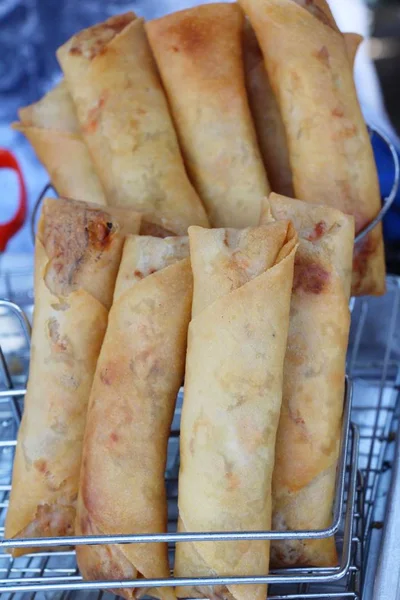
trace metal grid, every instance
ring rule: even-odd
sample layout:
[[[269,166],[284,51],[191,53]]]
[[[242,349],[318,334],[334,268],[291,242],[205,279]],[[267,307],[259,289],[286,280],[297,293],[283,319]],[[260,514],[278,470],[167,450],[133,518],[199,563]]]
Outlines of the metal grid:
[[[349,468],[347,488],[345,484],[346,474],[346,459],[348,455],[349,437],[349,424],[351,400],[351,387],[346,385],[346,398],[343,423],[342,441],[337,479],[337,490],[333,522],[329,529],[319,532],[296,532],[291,534],[291,538],[298,537],[305,538],[326,536],[336,532],[343,521],[343,536],[340,540],[342,548],[340,566],[332,569],[315,569],[311,571],[304,569],[290,570],[273,573],[267,578],[258,578],[259,582],[263,580],[288,582],[299,581],[333,581],[339,579],[347,572],[351,559],[351,540],[353,533],[353,524],[354,502],[357,472],[356,470],[358,443],[358,433],[353,431],[351,452],[349,458]],[[79,576],[70,576],[70,566],[66,569],[44,567],[40,564],[32,566],[21,561],[31,560],[27,558],[20,559],[12,566],[7,578],[0,579],[0,585],[4,589],[18,591],[22,589],[32,591],[42,584],[48,589],[72,588],[81,586]],[[177,510],[176,503],[177,499],[178,445],[179,424],[182,396],[179,397],[169,449],[169,465],[167,471],[167,485],[169,493],[170,515],[170,530],[174,531],[176,527]],[[3,355],[1,362],[6,390],[0,391],[0,400],[11,402],[11,426],[15,432],[20,419],[20,409],[17,399],[25,392],[24,388],[12,389],[13,382]],[[188,534],[169,534],[162,536],[147,536],[150,540],[155,541],[168,537],[171,542],[181,538],[216,539],[227,538],[234,540],[242,537],[267,539],[265,532],[252,532],[248,534],[239,531],[238,533]],[[29,324],[20,309],[7,301],[0,301],[0,306],[12,313],[18,320],[25,335],[25,343],[29,344]],[[9,436],[3,442],[3,452],[12,452],[15,446],[15,440]],[[105,588],[115,587],[116,583],[104,582],[85,583],[85,589],[101,586]],[[208,580],[208,583],[234,583],[239,578],[219,578],[214,581]],[[98,535],[96,542],[102,541],[112,542],[118,541],[116,536],[104,536],[103,541]],[[137,587],[151,585],[146,581],[132,581],[130,585]],[[54,546],[56,539],[40,540],[40,545]],[[269,537],[281,538],[289,535],[281,532],[270,532]],[[88,538],[68,538],[75,543],[87,542]],[[7,482],[10,478],[10,466],[9,461],[5,465]],[[67,554],[60,552],[57,555],[57,565]],[[143,540],[145,536],[130,536],[131,541]],[[152,587],[172,583],[167,581],[152,583]],[[54,558],[54,554],[40,556],[41,560]],[[32,545],[32,541],[17,541],[18,544]],[[349,496],[346,503],[344,496],[344,489],[348,489]],[[65,538],[58,538],[57,543],[65,545]],[[10,487],[8,482],[4,488],[5,495]],[[5,513],[7,500],[2,504]],[[38,559],[38,555],[33,555],[32,560]],[[251,578],[251,582],[257,582],[257,578]],[[188,580],[188,585],[197,582]],[[342,519],[343,507],[346,506],[344,514]],[[8,542],[3,542],[3,548]],[[128,536],[121,536],[126,540]]]
[[[391,473],[386,451],[390,450],[397,413],[400,377],[400,316],[399,312],[400,296],[400,281],[391,277],[388,281],[388,293],[383,299],[361,299],[354,302],[348,369],[355,382],[352,418],[359,425],[361,434],[360,461],[361,471],[358,475],[358,498],[353,516],[352,543],[350,560],[351,564],[347,574],[338,581],[284,585],[276,584],[269,586],[269,598],[284,599],[361,598],[364,567],[368,562],[368,580],[370,579],[371,565],[379,540],[375,534],[380,532],[381,522],[376,516],[377,512],[383,513],[383,502],[376,504],[377,494],[383,500],[386,488],[378,492]],[[0,353],[0,386],[15,388],[8,392],[8,398],[0,399],[0,512],[0,535],[4,531],[3,527],[9,489],[14,442],[21,406],[21,391],[28,353],[28,344],[22,333],[21,325],[27,326],[21,314],[12,317],[4,313],[0,318],[0,338],[12,374],[8,378],[4,357]],[[50,553],[42,553],[14,559],[5,554],[0,554],[0,588],[13,580],[23,579],[27,585],[45,579],[46,583],[77,584],[80,578],[76,565],[73,551],[59,551]],[[95,600],[105,600],[111,595],[105,592],[72,590],[61,592],[29,591],[29,596],[38,600],[47,597],[78,598],[86,597]],[[176,480],[172,471],[168,491],[176,495]],[[176,454],[177,438],[176,433],[171,440],[171,453]],[[3,593],[8,597],[24,595],[21,591],[11,591]],[[313,571],[316,576],[328,572],[321,569]],[[337,536],[340,547],[343,540],[343,532]],[[8,328],[2,328],[4,318],[8,320]],[[176,516],[171,510],[171,527]],[[368,587],[365,583],[366,593],[363,598],[367,598]]]

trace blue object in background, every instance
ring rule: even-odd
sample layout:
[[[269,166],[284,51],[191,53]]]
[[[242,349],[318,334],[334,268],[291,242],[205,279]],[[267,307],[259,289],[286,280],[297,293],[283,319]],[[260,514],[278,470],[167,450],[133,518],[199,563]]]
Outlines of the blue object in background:
[[[375,135],[372,140],[372,144],[377,165],[380,187],[382,196],[387,198],[392,188],[394,176],[394,168],[392,155],[388,147],[382,139]],[[399,189],[391,208],[387,214],[383,222],[385,239],[387,243],[400,242],[400,189]],[[400,158],[400,153],[398,152],[399,160]]]

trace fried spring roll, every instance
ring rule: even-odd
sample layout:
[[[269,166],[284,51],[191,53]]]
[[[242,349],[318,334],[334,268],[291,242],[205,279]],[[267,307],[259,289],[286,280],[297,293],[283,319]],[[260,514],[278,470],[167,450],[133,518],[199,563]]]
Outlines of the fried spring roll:
[[[132,236],[126,241],[106,334],[98,362],[90,399],[85,437],[77,517],[77,531],[83,534],[160,533],[167,531],[167,507],[164,479],[168,440],[177,394],[183,379],[187,331],[192,303],[192,279],[187,238],[156,238]],[[78,546],[77,551],[78,564],[84,576],[91,579],[144,578],[169,578],[167,544],[150,543],[113,546]],[[145,592],[140,589],[115,590],[126,598],[137,598]],[[172,589],[161,588],[152,593],[166,600],[176,598]]]
[[[282,376],[288,326],[296,237],[290,222],[278,222],[265,230],[261,227],[242,230],[223,229],[209,230],[193,227],[189,231],[194,288],[192,318],[189,329],[184,398],[181,427],[181,463],[179,477],[179,531],[208,531],[267,530],[271,528],[271,481],[274,462],[275,441],[279,418],[282,393]],[[177,543],[175,571],[176,576],[260,575],[269,573],[269,541],[241,541],[233,542]],[[177,589],[177,596],[182,597],[233,598],[239,600],[266,600],[266,585],[213,586]]]
[[[286,130],[295,195],[308,202],[326,204],[354,216],[357,232],[364,228],[377,214],[380,208],[380,195],[375,163],[367,130],[360,110],[345,42],[338,29],[312,13],[313,3],[306,2],[306,9],[292,0],[239,0],[253,25],[261,48],[272,87],[276,96]],[[382,294],[385,289],[385,267],[381,226],[377,227],[354,247],[352,294]]]
[[[74,533],[74,521],[86,410],[96,363],[104,335],[126,232],[137,232],[140,224],[140,215],[123,209],[105,209],[84,203],[61,199],[45,199],[36,240],[35,273],[35,303],[30,370],[23,417],[18,437],[9,506],[6,519],[5,534],[7,538],[22,538],[70,535]],[[14,557],[30,551],[31,547],[13,551]]]
[[[273,478],[273,528],[280,530],[304,530],[328,528],[332,523],[332,511],[340,437],[344,392],[345,366],[350,320],[348,305],[350,293],[354,230],[354,218],[326,206],[311,206],[307,203],[272,194],[265,205],[264,223],[291,219],[299,235],[299,246],[295,260],[288,340],[284,369],[282,406],[276,444],[276,454]],[[326,567],[338,564],[334,537],[322,539],[273,541],[271,547],[271,564],[276,567],[310,566]]]
[[[127,206],[144,213],[151,221],[177,234],[185,234],[189,225],[196,224],[207,226],[208,222],[205,211],[197,194],[187,176],[167,102],[144,29],[143,20],[135,18],[134,13],[127,13],[80,32],[74,36],[58,50],[57,55],[65,75],[67,85],[76,106],[78,118],[98,174],[105,189],[109,204]]]
[[[247,91],[252,114],[256,128],[260,148],[271,187],[273,191],[289,196],[294,195],[289,155],[285,130],[280,111],[265,68],[262,54],[254,31],[249,22],[245,21],[243,50]]]
[[[20,123],[14,123],[13,128],[24,134],[32,145],[40,161],[48,171],[52,184],[60,196],[77,199],[104,205],[107,204],[104,191],[96,173],[87,148],[81,136],[74,106],[63,81],[37,102],[19,110]]]
[[[285,129],[277,101],[271,86],[265,66],[262,53],[253,29],[248,21],[246,21],[244,31],[244,44],[243,49],[247,91],[251,110],[265,167],[267,171],[272,190],[280,194],[292,197],[294,194],[291,169]],[[353,66],[357,51],[363,37],[355,33],[344,33],[344,37],[350,62]]]
[[[216,227],[242,227],[258,225],[261,212],[261,199],[270,191],[247,99],[244,76],[242,44],[243,13],[237,4],[216,3],[198,6],[147,23],[146,28],[168,97],[189,173],[207,209],[211,224]]]

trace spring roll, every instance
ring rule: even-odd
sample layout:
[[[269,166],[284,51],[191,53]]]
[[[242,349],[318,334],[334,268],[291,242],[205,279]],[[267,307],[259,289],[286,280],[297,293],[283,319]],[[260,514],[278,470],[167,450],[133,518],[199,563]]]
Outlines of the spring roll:
[[[104,192],[95,170],[87,148],[81,136],[74,106],[64,82],[61,82],[40,100],[34,104],[30,105],[19,110],[20,123],[13,123],[13,128],[24,134],[33,147],[40,161],[48,172],[52,183],[59,195],[104,205],[107,204]]]
[[[290,222],[280,221],[265,229],[261,227],[242,230],[222,229],[210,230],[194,227],[189,228],[191,259],[194,282],[192,318],[189,329],[180,443],[181,453],[178,502],[180,531],[208,531],[269,530],[271,526],[271,482],[274,459],[275,440],[279,417],[282,393],[282,376],[288,326],[296,237]],[[228,542],[178,543],[176,551],[175,574],[179,576],[265,575],[269,572],[269,541]],[[184,597],[228,598],[238,600],[266,600],[266,585],[234,585],[229,586],[177,588],[177,596]]]
[[[280,111],[265,68],[262,54],[253,29],[248,21],[245,21],[243,49],[247,92],[250,106],[256,129],[261,152],[272,190],[278,193],[290,196],[294,195],[291,170],[285,130]]]
[[[273,476],[273,528],[279,530],[304,530],[328,528],[332,523],[332,511],[340,437],[344,392],[345,366],[350,320],[348,305],[350,295],[354,230],[354,218],[326,206],[311,206],[306,203],[272,194],[265,205],[264,223],[291,219],[299,235],[299,247],[296,255],[287,348],[284,367],[282,408],[277,436],[275,466]],[[328,567],[338,564],[334,537],[322,539],[273,541],[271,547],[271,562],[274,567]]]
[[[357,99],[351,66],[343,37],[337,29],[311,11],[313,4],[306,2],[304,7],[291,0],[239,0],[253,26],[261,48],[271,84],[277,99],[286,130],[295,196],[308,202],[328,205],[354,216],[357,233],[370,223],[380,210],[380,194],[374,158],[368,134]],[[381,295],[385,289],[385,269],[382,230],[380,224],[355,247],[353,266],[352,293],[356,295],[367,294]]]
[[[243,62],[242,43],[243,13],[237,4],[216,3],[194,7],[147,23],[146,28],[167,94],[190,176],[207,209],[211,224],[215,227],[235,227],[239,228],[258,225],[261,212],[261,200],[269,191],[269,185],[259,148],[246,93]]]
[[[187,176],[167,102],[144,29],[143,20],[135,18],[134,13],[126,13],[78,33],[58,50],[57,55],[65,75],[68,88],[74,101],[84,138],[88,146],[98,174],[105,189],[109,204],[130,207],[143,213],[153,222],[177,234],[186,234],[189,225],[194,224],[209,226],[207,216],[199,198]]]
[[[105,331],[125,234],[139,231],[140,217],[136,213],[122,209],[109,209],[63,199],[45,199],[36,240],[35,271],[35,306],[32,337],[30,370],[23,417],[19,431],[13,473],[11,493],[5,528],[6,538],[21,538],[73,535],[81,455],[87,405],[96,363]],[[14,556],[41,549],[26,548],[12,552]]]
[[[125,245],[106,334],[97,366],[90,400],[85,437],[77,516],[77,530],[82,534],[162,533],[167,529],[167,505],[164,481],[168,439],[178,391],[183,379],[187,331],[190,318],[192,295],[192,281],[187,237],[158,239],[149,237],[130,236]],[[83,575],[89,579],[144,578],[169,578],[167,544],[79,546],[77,550],[78,564]],[[114,591],[128,599],[141,597],[140,589],[120,589]],[[165,600],[176,598],[172,589],[161,588],[151,593]]]
[[[261,152],[272,190],[277,193],[291,197],[294,195],[291,169],[285,129],[277,101],[271,86],[265,66],[262,53],[253,29],[246,19],[244,30],[244,42],[243,49],[247,92]],[[344,37],[350,62],[353,66],[357,51],[363,37],[355,33],[344,33]]]

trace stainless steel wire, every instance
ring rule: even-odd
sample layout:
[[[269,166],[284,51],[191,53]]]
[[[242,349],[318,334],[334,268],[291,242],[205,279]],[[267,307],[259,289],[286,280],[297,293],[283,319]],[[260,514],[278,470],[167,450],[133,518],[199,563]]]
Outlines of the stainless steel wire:
[[[344,472],[345,480],[343,506],[344,510],[337,537],[341,560],[340,566],[334,569],[295,569],[271,573],[267,579],[248,578],[252,582],[267,581],[271,584],[269,588],[269,598],[276,600],[343,598],[361,598],[364,570],[368,557],[366,550],[370,550],[376,525],[374,521],[374,498],[383,472],[388,470],[385,464],[385,451],[392,438],[398,397],[398,381],[400,353],[398,334],[399,324],[400,284],[395,277],[388,280],[389,291],[385,299],[356,299],[353,308],[351,347],[348,359],[348,371],[355,382],[354,404],[351,414],[360,431],[360,469],[357,469],[356,445],[358,435],[356,427],[349,439],[348,467]],[[6,554],[0,554],[0,592],[7,595],[7,600],[16,594],[16,598],[45,593],[48,599],[54,594],[63,598],[87,597],[105,600],[112,596],[105,590],[121,586],[122,582],[82,582],[76,567],[74,552],[59,550],[54,552],[43,552],[14,559]],[[16,423],[11,407],[12,400],[18,401],[25,390],[23,385],[15,386],[11,369],[0,381],[0,410],[4,410],[5,416],[0,425],[0,528],[3,524],[9,491],[12,460],[15,443]],[[376,353],[369,353],[371,330],[371,324],[381,331],[383,340]],[[124,587],[161,586],[172,582],[135,580],[128,584],[124,582]],[[19,323],[21,336],[26,340],[26,333],[16,313],[12,313]],[[164,539],[176,541],[176,535],[168,534]],[[171,489],[176,494],[176,483],[171,479]],[[176,445],[177,433],[175,428],[172,442]],[[384,325],[376,316],[386,316]],[[237,578],[225,578],[224,581],[237,582]],[[0,319],[0,346],[3,333]],[[170,472],[176,478],[174,467]],[[216,582],[210,578],[207,583]],[[193,580],[184,582],[192,584]]]

